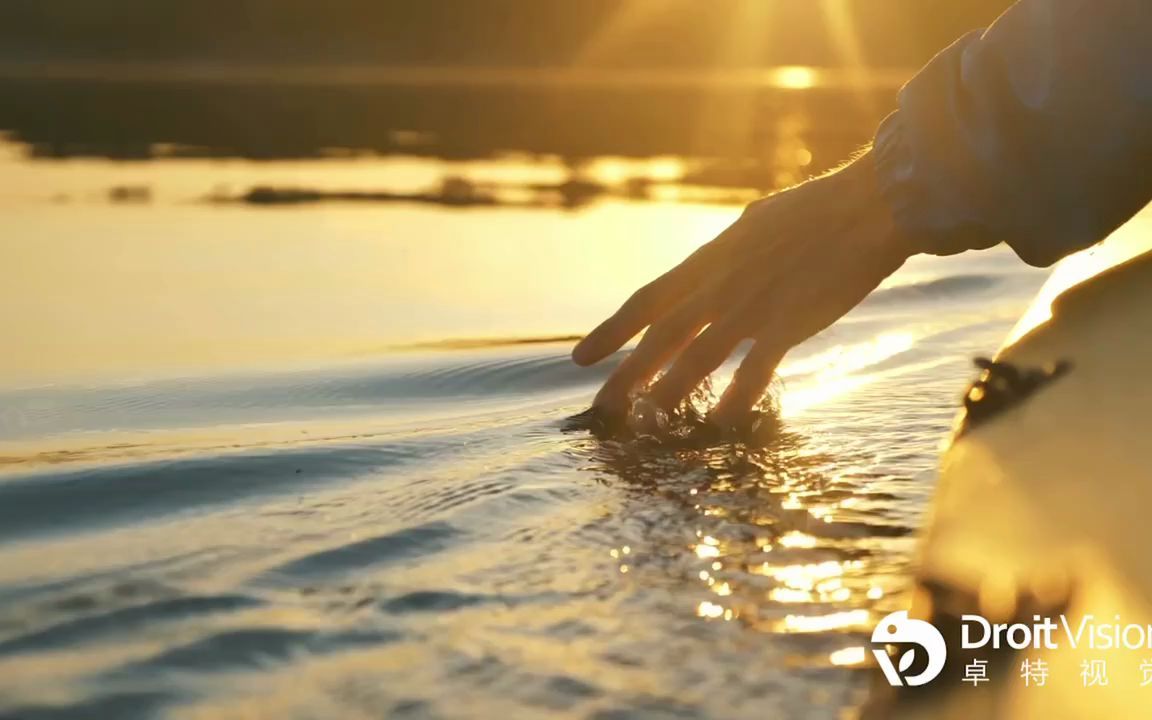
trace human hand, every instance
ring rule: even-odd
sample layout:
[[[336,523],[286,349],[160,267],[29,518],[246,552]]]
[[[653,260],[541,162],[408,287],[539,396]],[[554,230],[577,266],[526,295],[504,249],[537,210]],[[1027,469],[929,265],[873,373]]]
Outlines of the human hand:
[[[780,360],[790,348],[825,328],[854,307],[916,251],[911,242],[897,232],[885,200],[880,196],[871,155],[867,152],[845,168],[752,203],[735,223],[670,271],[635,292],[621,308],[576,345],[571,356],[578,365],[592,365],[613,353],[647,326],[647,333],[596,394],[593,407],[612,416],[628,412],[631,392],[646,385],[670,361],[668,371],[649,389],[648,398],[662,409],[671,410],[728,357],[742,340],[751,339],[754,343],[710,417],[722,427],[732,427],[751,412],[764,393]]]

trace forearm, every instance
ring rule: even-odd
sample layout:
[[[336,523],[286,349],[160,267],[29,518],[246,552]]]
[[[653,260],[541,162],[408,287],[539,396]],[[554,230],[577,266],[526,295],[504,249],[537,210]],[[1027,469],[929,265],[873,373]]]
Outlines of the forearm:
[[[1141,0],[1021,0],[984,33],[972,33],[941,53],[902,90],[899,109],[878,131],[874,150],[882,188],[901,229],[929,253],[944,254],[1006,242],[1029,264],[1048,265],[1066,254],[1098,242],[1152,199],[1152,18],[1152,4]]]

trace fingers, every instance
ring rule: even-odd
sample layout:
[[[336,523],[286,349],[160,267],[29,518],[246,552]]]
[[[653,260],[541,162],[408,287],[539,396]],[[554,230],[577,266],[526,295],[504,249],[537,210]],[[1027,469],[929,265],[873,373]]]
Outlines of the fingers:
[[[629,392],[647,381],[690,342],[708,322],[712,303],[708,296],[698,295],[682,304],[673,312],[651,326],[635,349],[616,369],[598,393],[592,405],[610,411],[620,411],[626,409]]]
[[[725,321],[713,324],[691,342],[665,374],[651,389],[649,396],[660,408],[670,409],[686,396],[706,377],[723,363],[745,336],[741,329],[744,325],[740,317],[729,316]]]
[[[718,424],[733,425],[750,411],[763,395],[771,380],[776,366],[792,344],[790,321],[784,321],[779,312],[773,312],[781,297],[779,286],[769,285],[751,292],[735,307],[727,309],[725,318],[711,325],[687,347],[664,376],[652,388],[649,395],[658,406],[665,409],[673,408],[730,356],[740,342],[752,335],[752,329],[760,327],[757,341],[741,364],[730,386],[710,416]]]
[[[758,338],[713,414],[718,423],[736,424],[753,409],[770,382],[774,369],[789,348],[823,329],[852,308],[909,255],[905,244],[894,246],[891,216],[876,197],[867,168],[854,172],[842,171],[802,185],[752,207],[727,231],[668,274],[641,290],[575,348],[572,355],[578,364],[591,364],[612,353],[647,325],[651,327],[634,353],[621,364],[597,397],[595,404],[612,410],[625,409],[629,391],[644,383],[680,352],[666,374],[648,390],[653,402],[666,410],[674,407],[725,360],[745,336]],[[706,287],[713,297],[703,311],[697,302],[679,306],[670,316],[665,313],[679,297]]]
[[[723,427],[734,427],[750,414],[764,395],[773,377],[775,370],[787,351],[787,345],[762,338],[755,344],[742,361],[730,384],[711,413],[710,418],[714,423]]]
[[[584,366],[596,363],[619,349],[639,332],[676,306],[679,300],[697,290],[709,273],[715,261],[723,257],[728,247],[744,232],[740,223],[734,223],[713,240],[698,249],[676,267],[634,293],[613,315],[598,326],[575,346],[571,354],[575,363]]]
[[[613,315],[599,325],[576,345],[572,352],[572,358],[577,365],[585,366],[594,364],[616,351],[645,327],[652,323],[663,309],[667,308],[674,296],[675,287],[671,281],[669,273],[636,291]]]

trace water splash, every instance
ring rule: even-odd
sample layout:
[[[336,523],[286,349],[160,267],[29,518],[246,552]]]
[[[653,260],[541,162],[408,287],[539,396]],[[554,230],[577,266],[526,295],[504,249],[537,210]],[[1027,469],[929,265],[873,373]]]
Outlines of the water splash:
[[[720,426],[711,416],[719,399],[710,379],[706,379],[672,409],[664,409],[650,397],[647,387],[632,394],[628,411],[622,415],[611,414],[595,406],[567,419],[564,426],[565,431],[587,431],[601,439],[631,440],[653,445],[703,449],[718,446],[735,444],[753,447],[764,447],[774,442],[782,431],[779,400],[781,387],[775,380],[768,392],[752,411],[735,423]]]

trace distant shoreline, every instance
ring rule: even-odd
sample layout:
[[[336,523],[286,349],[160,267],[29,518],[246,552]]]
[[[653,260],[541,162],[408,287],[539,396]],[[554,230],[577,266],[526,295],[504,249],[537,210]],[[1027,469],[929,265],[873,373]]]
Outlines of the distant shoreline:
[[[682,157],[726,161],[738,183],[769,189],[829,168],[868,142],[877,124],[895,106],[897,90],[909,73],[904,70],[855,71],[799,66],[724,71],[611,69],[425,67],[184,63],[0,62],[0,91],[8,101],[0,111],[0,129],[38,158],[99,157],[122,160],[156,159],[158,148],[185,148],[197,156],[261,159],[325,157],[330,151],[464,160],[516,155],[559,157],[575,168],[592,157]],[[787,177],[763,179],[765,168],[792,166]]]
[[[870,68],[858,70],[832,67],[790,66],[706,70],[680,69],[525,67],[468,68],[445,66],[238,64],[164,61],[156,62],[10,61],[0,63],[0,80],[132,83],[182,83],[218,85],[432,87],[459,88],[480,87],[552,89],[581,88],[693,89],[843,90],[890,91],[899,88],[915,71],[910,68]]]

